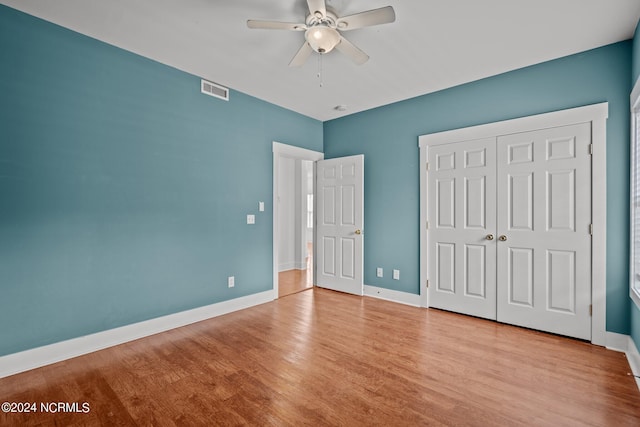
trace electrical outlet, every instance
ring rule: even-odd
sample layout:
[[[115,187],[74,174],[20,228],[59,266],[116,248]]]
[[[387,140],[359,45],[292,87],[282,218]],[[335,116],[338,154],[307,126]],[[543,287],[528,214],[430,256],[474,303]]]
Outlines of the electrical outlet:
[[[259,210],[260,212],[264,212],[265,208],[264,202],[260,201],[259,204]]]
[[[396,269],[394,269],[393,272],[393,279],[395,280],[399,280],[400,278],[400,271]]]
[[[376,269],[376,276],[380,278],[384,277],[383,276],[383,268],[380,268],[380,267]]]
[[[229,288],[233,288],[235,285],[235,277],[233,276],[229,276],[228,279],[228,286]]]
[[[247,224],[255,224],[255,215],[250,214],[248,215],[247,216]]]

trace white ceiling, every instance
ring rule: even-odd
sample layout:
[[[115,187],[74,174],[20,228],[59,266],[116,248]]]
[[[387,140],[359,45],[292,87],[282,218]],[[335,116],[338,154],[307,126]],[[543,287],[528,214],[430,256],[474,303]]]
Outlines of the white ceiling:
[[[246,19],[261,19],[302,22],[308,12],[305,0],[0,0],[4,4],[103,41],[322,121],[406,99],[519,68],[631,38],[640,15],[640,0],[326,0],[339,17],[392,4],[395,10],[397,22],[342,33],[353,43],[370,55],[370,61],[358,67],[337,51],[324,55],[322,61],[323,88],[317,76],[319,62],[315,53],[302,68],[289,68],[288,63],[304,41],[304,33],[272,30],[251,30],[246,27]],[[339,103],[348,107],[343,113],[333,109]]]

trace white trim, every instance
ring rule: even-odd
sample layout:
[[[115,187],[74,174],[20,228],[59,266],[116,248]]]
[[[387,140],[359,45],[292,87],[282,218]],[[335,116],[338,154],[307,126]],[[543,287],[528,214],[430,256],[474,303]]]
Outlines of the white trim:
[[[625,353],[628,351],[629,345],[629,341],[630,337],[627,335],[611,332],[606,332],[606,343],[605,347],[611,350]]]
[[[498,135],[505,135],[581,123],[608,118],[608,102],[574,108],[496,122],[424,135],[419,136],[419,147],[430,145],[438,145],[456,142],[494,137]]]
[[[273,247],[273,287],[274,299],[278,298],[279,285],[278,274],[280,270],[278,257],[279,251],[279,206],[278,199],[279,159],[283,157],[313,161],[314,163],[314,176],[315,174],[315,162],[324,159],[324,153],[285,144],[273,141],[272,145],[273,157],[273,187],[272,191],[273,195],[272,201],[273,211],[273,235],[272,239]],[[316,249],[315,228],[314,233],[313,252],[316,253]],[[316,200],[315,193],[315,181],[314,184],[314,205]],[[313,281],[315,284],[315,261],[314,264],[314,274]]]
[[[593,150],[592,163],[592,219],[594,231],[592,241],[592,302],[593,308],[591,342],[602,346],[606,345],[606,120],[608,116],[608,102],[580,107],[475,126],[419,136],[420,160],[420,282],[421,303],[424,308],[429,306],[426,285],[428,279],[427,254],[428,233],[426,223],[428,219],[426,186],[428,177],[426,166],[429,146],[486,138],[547,128],[582,123],[591,122]]]
[[[426,184],[428,175],[427,170],[428,148],[422,142],[422,136],[420,137],[420,162],[419,166],[420,172],[420,182],[419,186],[420,196],[420,223],[419,228],[420,240],[419,273],[420,281],[419,285],[420,303],[422,307],[429,308],[427,287],[428,275],[428,247],[427,232],[428,210],[428,198],[426,194],[427,188]]]
[[[592,142],[593,146],[592,163],[592,222],[593,226],[592,243],[592,333],[591,342],[597,345],[604,346],[606,341],[606,298],[607,294],[606,283],[606,253],[607,223],[606,219],[607,207],[607,194],[606,183],[607,179],[606,154],[606,120],[608,116],[608,103],[596,105],[605,105],[604,111],[598,111],[601,115],[592,117]]]
[[[104,331],[48,345],[0,357],[0,378],[12,375],[72,358],[138,339],[229,313],[273,301],[273,292],[270,290],[262,292],[189,310],[184,311]]]
[[[640,391],[640,354],[634,342],[631,337],[627,337],[628,341],[628,348],[626,352],[626,356],[631,369],[632,373],[635,377],[636,383]]]
[[[376,298],[398,303],[415,307],[420,307],[420,295],[413,294],[401,291],[394,290],[372,286],[364,285],[364,296]]]
[[[640,295],[635,288],[634,268],[635,262],[634,246],[635,248],[633,231],[634,227],[634,203],[633,199],[634,195],[634,171],[635,167],[634,162],[635,156],[635,136],[637,131],[636,126],[635,114],[640,108],[640,77],[636,82],[630,96],[630,121],[631,123],[630,138],[630,211],[629,220],[630,224],[629,261],[629,294],[631,299],[638,309],[640,309]]]
[[[292,270],[306,270],[307,268],[307,264],[306,262],[302,263],[297,263],[292,261],[292,262],[283,263],[279,265],[279,272],[287,271]]]
[[[611,350],[625,353],[629,365],[639,390],[640,390],[640,354],[633,340],[630,336],[611,332],[607,332],[607,343],[606,348]]]
[[[630,109],[632,110],[638,107],[638,105],[640,102],[640,78],[638,78],[635,83],[631,93],[630,96]]]

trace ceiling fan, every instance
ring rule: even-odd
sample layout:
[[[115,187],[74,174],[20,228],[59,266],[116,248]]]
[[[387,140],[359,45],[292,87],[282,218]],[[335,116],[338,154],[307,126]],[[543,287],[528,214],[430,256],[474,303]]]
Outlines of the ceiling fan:
[[[335,49],[346,55],[359,65],[365,63],[370,57],[342,36],[340,31],[348,31],[370,26],[395,22],[395,13],[393,7],[389,6],[342,17],[338,17],[335,13],[326,7],[325,0],[307,0],[309,12],[304,23],[296,23],[256,20],[247,20],[247,26],[252,29],[268,29],[298,31],[305,31],[305,42],[295,55],[289,64],[290,67],[298,67],[304,64],[313,51],[323,55]]]

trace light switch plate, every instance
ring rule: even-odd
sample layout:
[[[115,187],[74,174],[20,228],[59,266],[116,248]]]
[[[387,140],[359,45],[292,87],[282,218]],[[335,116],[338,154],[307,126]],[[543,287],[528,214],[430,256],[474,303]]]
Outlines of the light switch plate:
[[[265,209],[264,202],[260,201],[259,204],[259,210],[260,212],[264,212]]]
[[[247,215],[247,224],[255,224],[255,215],[251,214]]]

